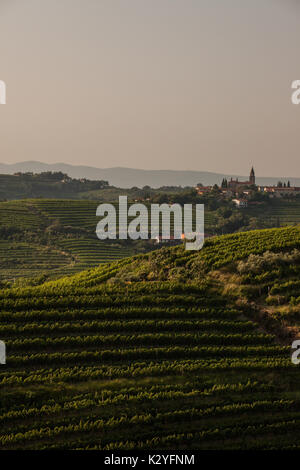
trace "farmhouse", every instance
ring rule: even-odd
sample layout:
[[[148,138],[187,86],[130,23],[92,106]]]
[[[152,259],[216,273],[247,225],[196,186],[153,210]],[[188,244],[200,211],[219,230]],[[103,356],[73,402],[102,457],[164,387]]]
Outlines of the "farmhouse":
[[[238,198],[240,199],[233,199],[233,204],[234,202],[236,206],[240,208],[244,208],[248,206],[248,202],[247,200],[243,198]]]
[[[201,196],[206,194],[212,191],[213,187],[211,186],[201,186],[200,185],[196,186],[196,188],[197,194]]]

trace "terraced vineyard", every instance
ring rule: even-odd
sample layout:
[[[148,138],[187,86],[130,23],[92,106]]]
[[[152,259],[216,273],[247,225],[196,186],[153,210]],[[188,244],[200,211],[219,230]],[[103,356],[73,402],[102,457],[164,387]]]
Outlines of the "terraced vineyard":
[[[70,238],[59,240],[59,246],[65,251],[72,254],[77,261],[75,265],[69,267],[69,270],[66,266],[63,273],[69,274],[98,265],[102,263],[107,263],[133,255],[134,250],[130,247],[114,245],[109,243],[101,242],[97,239],[80,237],[75,239]]]
[[[66,272],[67,268],[73,270],[74,263],[71,256],[64,251],[31,243],[16,242],[4,241],[0,240],[0,279],[11,279],[21,277],[33,277],[37,276],[42,272],[51,271],[54,276],[57,273]]]
[[[98,205],[98,201],[85,201],[67,200],[45,199],[33,200],[33,203],[44,215],[52,220],[59,220],[61,224],[66,225],[64,226],[78,227],[89,230],[94,234],[98,220],[100,219],[96,217],[96,210]]]
[[[98,220],[95,215],[97,206],[96,202],[44,200],[25,200],[19,201],[0,202],[0,280],[15,280],[19,278],[36,278],[42,275],[47,275],[55,278],[74,273],[90,267],[120,259],[130,256],[138,251],[137,248],[100,241],[96,238],[95,230]],[[48,230],[57,223],[61,233],[49,234]]]
[[[33,204],[46,216],[51,218],[53,220],[58,220],[63,224],[67,226],[80,227],[94,232],[99,219],[96,215],[96,210],[99,204],[97,201],[79,201],[42,199],[40,200],[33,200]],[[209,230],[215,222],[215,216],[212,211],[206,210],[205,222],[206,224],[206,230]],[[114,205],[118,217],[118,203],[114,203]],[[171,218],[171,227],[173,227],[172,222]],[[148,203],[148,208],[150,209]]]
[[[265,221],[266,222],[280,226],[283,226],[295,224],[300,224],[300,201],[297,197],[297,199],[288,200],[282,199],[272,199],[268,205],[259,206],[249,206],[245,211],[249,216],[256,217]]]
[[[100,218],[96,216],[97,201],[87,201],[44,199],[30,199],[21,201],[0,202],[0,248],[1,252],[0,275],[0,280],[14,280],[20,278],[31,278],[46,275],[56,278],[75,273],[87,268],[131,256],[146,248],[133,243],[125,245],[120,243],[99,241],[96,236],[95,231]],[[214,223],[214,217],[212,213],[206,213],[207,226]],[[11,234],[15,232],[17,234],[12,241]],[[48,235],[52,226],[53,235]]]
[[[27,230],[32,229],[40,229],[45,227],[45,221],[40,215],[35,212],[33,203],[29,201],[16,201],[0,202],[0,226],[4,225],[5,226],[18,226],[18,228]]]
[[[18,201],[0,202],[0,231],[1,251],[0,280],[7,280],[12,281],[19,278],[36,278],[46,275],[56,278],[78,272],[84,269],[127,257],[147,249],[137,244],[125,244],[100,242],[96,237],[95,232],[96,225],[99,220],[96,216],[97,201],[80,200],[28,199]],[[257,206],[246,209],[247,215],[261,218],[273,224],[283,225],[300,222],[300,202],[296,200],[291,203],[284,200],[275,200],[267,207]],[[205,219],[205,231],[209,233],[214,231],[217,218],[215,212],[206,210]],[[12,233],[16,233],[12,239]]]
[[[292,228],[245,233],[208,240],[202,251],[195,253],[187,252],[182,247],[168,248],[116,262],[36,287],[1,290],[0,295],[0,336],[7,344],[7,364],[0,366],[1,397],[0,402],[0,444],[3,449],[170,449],[243,449],[299,448],[298,433],[300,420],[299,368],[292,363],[290,343],[262,321],[252,292],[256,289],[255,275],[240,263],[248,263],[252,252],[261,258],[269,249],[278,262],[284,256],[292,256],[285,265],[294,266],[289,272],[291,279],[299,267],[296,250],[300,244],[300,229]]]

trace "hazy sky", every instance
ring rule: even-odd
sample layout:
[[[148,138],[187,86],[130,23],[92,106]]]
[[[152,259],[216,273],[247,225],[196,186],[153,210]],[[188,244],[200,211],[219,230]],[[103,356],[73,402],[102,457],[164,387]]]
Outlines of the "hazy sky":
[[[0,105],[0,162],[11,163],[26,160],[38,160],[51,163],[62,162],[102,167],[121,166],[151,169],[173,169],[217,171],[236,174],[246,174],[253,163],[259,176],[300,176],[300,107],[291,104],[291,82],[300,78],[300,1],[294,0],[0,0],[0,79],[7,83],[7,105]]]

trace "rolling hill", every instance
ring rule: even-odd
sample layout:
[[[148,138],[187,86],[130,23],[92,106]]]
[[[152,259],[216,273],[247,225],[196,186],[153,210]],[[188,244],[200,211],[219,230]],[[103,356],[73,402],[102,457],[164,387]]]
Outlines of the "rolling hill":
[[[291,361],[291,340],[298,335],[300,291],[298,278],[300,269],[300,227],[283,228],[235,234],[208,239],[200,252],[188,252],[181,246],[163,249],[97,267],[34,287],[5,289],[0,292],[0,337],[7,344],[7,364],[0,366],[1,397],[0,402],[0,446],[4,449],[102,449],[111,451],[121,449],[299,449],[300,420],[299,371]]]
[[[99,202],[91,200],[27,199],[25,200],[0,202],[0,281],[22,278],[42,278],[46,275],[55,278],[81,271],[88,268],[143,252],[154,248],[153,244],[142,242],[123,243],[118,240],[105,242],[97,240],[95,230],[98,219],[95,214]],[[250,206],[243,211],[250,217],[256,217],[265,223],[274,224],[282,226],[300,223],[300,201],[272,200],[268,206]],[[213,235],[217,217],[216,211],[205,210],[205,232]]]
[[[79,166],[62,163],[49,164],[36,161],[25,161],[20,163],[10,164],[0,163],[0,173],[7,174],[13,174],[17,172],[31,172],[38,173],[48,171],[61,171],[68,174],[71,178],[86,178],[92,180],[103,180],[108,181],[110,185],[123,188],[130,188],[136,186],[140,188],[147,185],[156,188],[164,186],[194,186],[200,182],[205,185],[221,184],[222,178],[238,177],[241,181],[249,179],[246,175],[233,175],[203,171],[189,171],[161,170],[145,170],[141,169],[117,167],[113,168],[98,168],[86,166]],[[278,181],[284,178],[282,177],[257,177],[257,184],[266,185],[275,185]],[[300,186],[300,178],[288,175],[283,179],[289,180],[292,185]]]

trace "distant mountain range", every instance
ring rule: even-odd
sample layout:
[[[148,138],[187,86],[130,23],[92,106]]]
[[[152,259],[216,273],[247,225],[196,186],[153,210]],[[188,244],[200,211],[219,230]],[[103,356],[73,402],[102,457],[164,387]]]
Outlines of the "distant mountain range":
[[[239,180],[248,180],[249,176],[233,175],[200,171],[185,171],[163,170],[146,170],[117,167],[104,169],[87,166],[80,166],[67,164],[63,163],[49,164],[36,161],[26,161],[14,164],[6,164],[0,163],[0,174],[12,174],[18,172],[31,172],[38,173],[46,171],[61,171],[68,174],[71,178],[86,178],[92,180],[104,180],[108,181],[110,185],[123,188],[130,188],[136,186],[141,188],[147,185],[156,188],[163,186],[194,186],[199,183],[206,185],[220,184],[223,178],[239,178]],[[256,177],[257,184],[274,185],[280,180],[286,181],[290,180],[291,185],[300,186],[300,178],[290,177]]]

